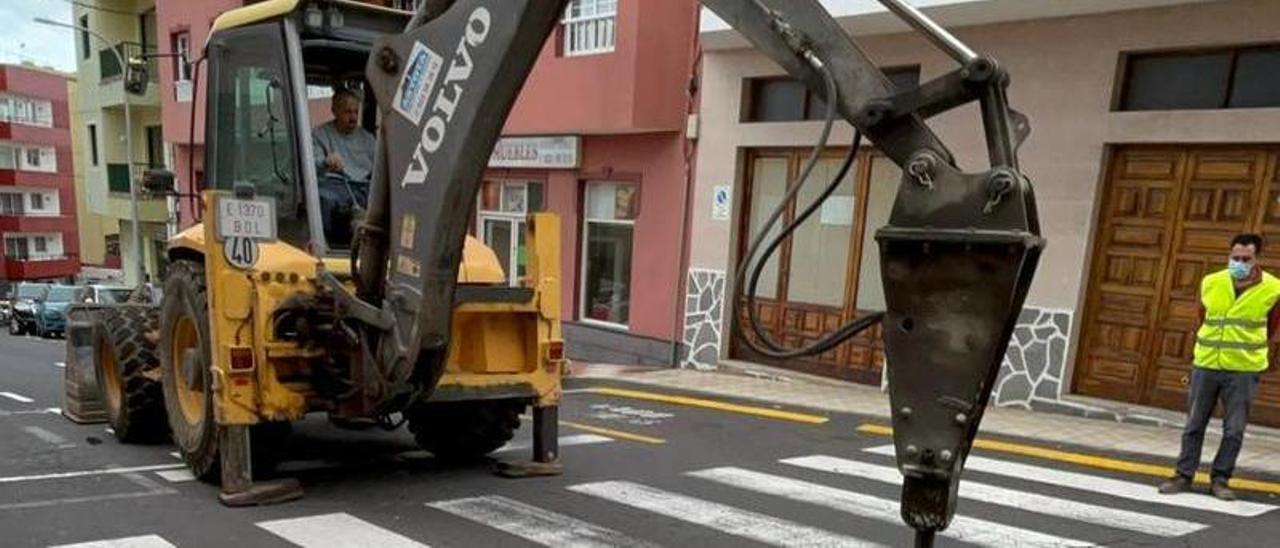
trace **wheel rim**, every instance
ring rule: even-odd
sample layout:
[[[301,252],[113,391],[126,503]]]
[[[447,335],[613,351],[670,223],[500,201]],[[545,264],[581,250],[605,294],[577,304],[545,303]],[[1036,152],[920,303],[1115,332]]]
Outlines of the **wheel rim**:
[[[189,351],[199,352],[199,340],[195,323],[189,316],[182,316],[175,324],[171,332],[170,359],[175,381],[173,388],[178,397],[178,402],[184,419],[188,425],[197,426],[204,420],[206,404],[204,374],[194,379],[189,379],[187,374],[186,359]]]
[[[103,371],[102,389],[107,407],[114,410],[120,409],[122,398],[121,377],[117,358],[115,354],[104,347],[100,347],[96,358]]]

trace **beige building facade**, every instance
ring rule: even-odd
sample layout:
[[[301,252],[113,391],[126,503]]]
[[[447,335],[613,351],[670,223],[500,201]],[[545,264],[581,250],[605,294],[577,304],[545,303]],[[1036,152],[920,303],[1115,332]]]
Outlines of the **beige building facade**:
[[[1264,232],[1280,246],[1280,187],[1276,174],[1280,151],[1280,2],[1261,0],[1190,1],[1186,0],[1042,1],[972,0],[918,3],[972,47],[993,57],[1011,73],[1010,102],[1031,119],[1032,134],[1019,151],[1023,169],[1035,185],[1043,233],[1049,242],[1010,345],[992,401],[1029,408],[1089,410],[1073,393],[1177,409],[1185,399],[1198,279],[1220,267],[1230,235],[1244,231]],[[720,360],[758,358],[733,341],[729,297],[736,263],[748,236],[790,183],[820,131],[812,99],[779,81],[782,70],[704,11],[702,30],[704,54],[685,329],[685,367],[712,367]],[[836,328],[841,321],[883,308],[874,231],[886,222],[901,172],[871,146],[864,149],[847,182],[764,272],[759,317],[778,338],[794,345]],[[956,68],[951,60],[868,2],[824,2],[895,82],[927,81]],[[869,383],[881,382],[884,357],[875,332],[819,358],[778,365]],[[968,170],[985,169],[985,148],[975,107],[969,106],[928,122]],[[801,198],[815,195],[852,140],[851,126],[841,123],[833,135],[834,148]],[[1259,403],[1258,421],[1280,424],[1280,380],[1267,376]]]

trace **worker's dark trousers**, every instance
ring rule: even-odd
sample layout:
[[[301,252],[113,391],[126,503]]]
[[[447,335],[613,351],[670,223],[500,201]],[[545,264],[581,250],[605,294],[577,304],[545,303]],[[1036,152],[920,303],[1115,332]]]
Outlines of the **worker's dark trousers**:
[[[1186,478],[1193,478],[1200,462],[1202,447],[1206,428],[1211,418],[1216,404],[1221,401],[1224,411],[1222,440],[1212,466],[1211,477],[1214,481],[1225,481],[1231,478],[1242,444],[1250,403],[1258,388],[1260,374],[1209,370],[1193,367],[1191,376],[1187,420],[1182,439],[1181,453],[1177,465],[1177,473]]]

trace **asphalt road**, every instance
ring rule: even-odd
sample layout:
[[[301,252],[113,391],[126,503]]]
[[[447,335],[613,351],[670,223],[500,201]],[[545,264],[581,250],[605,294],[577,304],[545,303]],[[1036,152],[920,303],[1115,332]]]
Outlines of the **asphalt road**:
[[[856,433],[861,417],[833,415],[824,424],[811,424],[592,393],[592,384],[571,381],[562,414],[562,477],[507,480],[491,474],[491,462],[445,468],[417,449],[406,431],[344,431],[317,419],[300,424],[290,439],[280,473],[302,480],[306,497],[290,504],[252,509],[225,509],[216,500],[216,488],[190,480],[168,446],[122,446],[100,425],[76,425],[60,416],[63,342],[0,335],[0,546],[45,546],[97,542],[94,547],[235,546],[640,546],[859,545],[910,546],[913,538],[897,517],[898,476],[884,436]],[[1197,493],[1164,498],[1154,493],[1152,479],[979,451],[970,459],[957,520],[938,540],[938,546],[1056,546],[1071,545],[1252,547],[1274,545],[1280,536],[1280,499],[1252,495],[1230,505]],[[530,428],[526,425],[500,459],[526,456]]]

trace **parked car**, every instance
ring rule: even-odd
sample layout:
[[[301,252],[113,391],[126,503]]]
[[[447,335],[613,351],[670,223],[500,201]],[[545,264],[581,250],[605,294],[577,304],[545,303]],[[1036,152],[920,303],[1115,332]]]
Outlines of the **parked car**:
[[[66,311],[73,301],[79,288],[67,285],[56,285],[50,287],[46,295],[43,299],[36,301],[36,327],[35,331],[38,336],[45,338],[65,333],[66,325]]]
[[[21,335],[36,332],[36,302],[44,298],[51,284],[23,282],[16,285],[12,298],[13,314],[9,326],[9,334],[14,335]]]
[[[74,304],[115,304],[127,302],[134,289],[118,286],[96,285],[90,285],[82,286],[77,289],[74,299]]]

